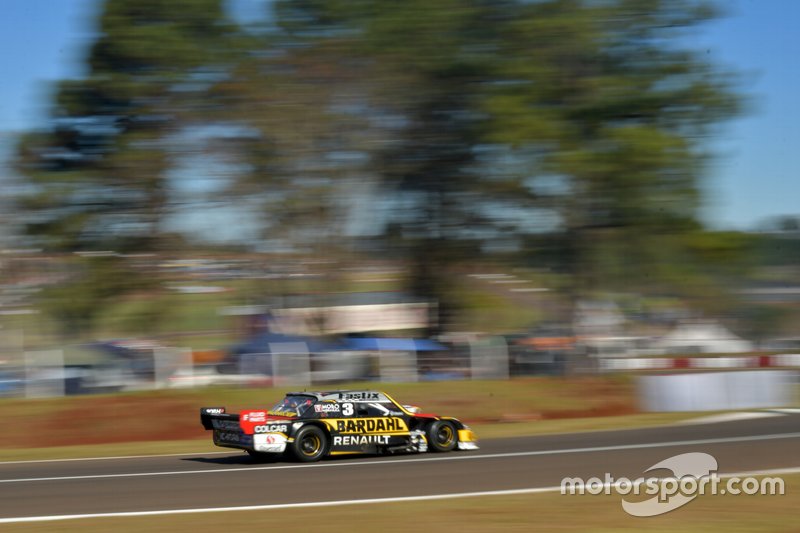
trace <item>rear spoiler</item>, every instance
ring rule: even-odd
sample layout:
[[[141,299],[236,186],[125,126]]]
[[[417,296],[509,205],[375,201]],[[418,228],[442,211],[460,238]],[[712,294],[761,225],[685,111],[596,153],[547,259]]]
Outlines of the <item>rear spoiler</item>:
[[[238,425],[239,418],[238,414],[226,414],[224,407],[202,407],[200,410],[200,418],[204,429],[209,430],[214,429],[212,419],[221,420],[226,420],[235,421]]]

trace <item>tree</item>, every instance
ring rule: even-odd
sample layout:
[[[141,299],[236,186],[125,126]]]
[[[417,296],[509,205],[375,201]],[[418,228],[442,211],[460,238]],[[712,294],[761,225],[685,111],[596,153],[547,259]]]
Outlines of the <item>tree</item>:
[[[446,296],[447,263],[474,254],[499,237],[522,243],[521,237],[546,230],[556,235],[563,269],[573,281],[570,291],[573,300],[600,288],[626,287],[642,290],[674,279],[674,266],[687,267],[689,235],[702,230],[696,216],[702,200],[699,187],[708,153],[705,142],[718,123],[739,110],[732,79],[682,43],[686,33],[716,14],[706,2],[653,0],[505,2],[388,2],[365,0],[358,2],[278,2],[277,23],[284,30],[303,39],[304,52],[336,49],[341,63],[359,64],[366,82],[364,107],[376,118],[394,117],[395,127],[379,130],[382,148],[370,154],[387,190],[407,200],[396,220],[415,266],[412,287],[425,296]],[[550,226],[535,227],[536,214],[550,213]]]
[[[345,65],[334,68],[336,53],[325,49],[311,51],[303,48],[299,40],[288,36],[266,33],[254,35],[242,40],[245,53],[227,79],[213,89],[211,96],[222,105],[217,116],[231,127],[231,134],[211,149],[223,159],[243,165],[233,186],[226,192],[233,197],[256,201],[263,220],[262,238],[274,245],[301,250],[331,250],[331,246],[341,239],[346,211],[350,206],[341,202],[342,183],[358,169],[342,157],[358,143],[359,117],[341,110],[346,104],[336,90],[352,79],[352,70]]]
[[[60,81],[55,89],[50,124],[47,130],[29,133],[20,140],[16,168],[35,186],[32,194],[21,200],[28,211],[28,231],[47,248],[62,251],[101,249],[148,250],[156,248],[169,199],[168,173],[175,163],[176,138],[193,110],[190,104],[221,72],[221,44],[230,30],[223,15],[221,0],[180,0],[165,2],[158,0],[109,0],[102,5],[97,37],[87,56],[88,75],[82,79]]]
[[[91,44],[86,61],[88,73],[84,78],[61,81],[55,88],[48,128],[26,134],[20,139],[15,168],[26,178],[30,193],[19,199],[29,240],[49,251],[64,252],[96,251],[141,252],[164,250],[173,240],[162,223],[174,200],[170,196],[170,173],[183,155],[179,138],[203,113],[202,95],[226,74],[227,52],[223,46],[232,31],[223,14],[223,0],[108,0],[101,5],[96,40]],[[64,262],[71,270],[68,282],[45,292],[41,305],[59,320],[68,336],[90,331],[103,308],[124,294],[150,286],[144,275],[118,254]]]
[[[717,123],[738,111],[738,99],[731,90],[731,78],[713,68],[699,52],[680,46],[686,31],[709,19],[714,13],[705,3],[688,1],[626,0],[599,3],[567,0],[560,2],[530,3],[511,28],[506,50],[501,51],[505,83],[496,84],[486,103],[493,120],[492,136],[496,141],[536,152],[539,173],[557,176],[565,184],[555,208],[560,218],[568,269],[575,281],[574,291],[582,293],[614,284],[640,287],[660,279],[661,268],[678,263],[663,253],[684,255],[685,248],[676,235],[689,234],[700,228],[697,216],[701,203],[700,184],[708,154],[705,143]]]
[[[502,12],[511,4],[503,2],[325,2],[277,2],[276,21],[279,28],[302,46],[303,55],[320,55],[336,64],[339,72],[349,73],[328,86],[331,94],[355,96],[361,101],[350,106],[347,119],[358,122],[366,133],[338,143],[334,149],[361,153],[361,175],[378,175],[385,205],[392,210],[385,230],[398,229],[399,243],[412,268],[410,290],[419,296],[439,301],[439,319],[446,319],[449,303],[447,266],[475,251],[475,227],[497,226],[484,209],[476,208],[488,187],[477,187],[480,181],[476,148],[481,143],[479,102],[480,84],[490,78],[493,58],[491,50],[480,50],[480,46],[500,38],[502,24],[493,23],[514,14]],[[509,180],[495,174],[491,187],[494,200],[520,202],[527,192]]]
[[[108,306],[118,301],[119,295],[153,287],[153,280],[130,270],[123,257],[109,254],[95,257],[90,256],[82,257],[63,262],[62,267],[66,267],[68,281],[45,289],[39,299],[40,304],[45,312],[57,320],[63,338],[80,338],[94,329],[97,320]],[[156,315],[161,310],[155,308]]]
[[[203,147],[243,166],[233,191],[263,204],[265,236],[304,248],[310,246],[330,254],[342,240],[344,214],[354,202],[347,197],[362,179],[377,182],[388,216],[374,224],[391,233],[412,269],[410,288],[420,296],[440,301],[440,325],[449,318],[451,265],[487,252],[499,239],[537,264],[546,264],[542,251],[573,281],[568,289],[572,300],[599,289],[625,287],[642,290],[672,281],[702,257],[691,238],[703,229],[697,219],[707,140],[716,124],[739,110],[731,79],[685,45],[684,34],[714,15],[707,2],[654,0],[494,0],[391,1],[383,0],[277,0],[273,17],[258,31],[231,36],[218,0],[159,2],[109,1],[104,8],[101,36],[91,51],[89,77],[60,86],[51,131],[29,135],[20,148],[20,167],[38,186],[30,200],[31,230],[62,250],[103,247],[155,249],[168,196],[167,177],[176,157],[173,141],[190,122],[224,124],[225,136]]]

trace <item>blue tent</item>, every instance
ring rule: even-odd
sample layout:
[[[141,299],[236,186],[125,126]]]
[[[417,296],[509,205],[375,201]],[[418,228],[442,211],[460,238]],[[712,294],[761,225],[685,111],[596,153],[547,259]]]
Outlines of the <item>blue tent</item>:
[[[338,349],[337,345],[321,342],[315,339],[307,337],[281,334],[268,332],[260,334],[232,348],[231,353],[235,355],[252,354],[269,354],[273,352],[272,347],[277,344],[300,343],[305,343],[308,353],[316,353]]]
[[[410,351],[420,352],[425,351],[435,351],[446,350],[447,347],[431,340],[423,339],[397,338],[354,337],[345,339],[345,349],[370,351],[377,350]]]

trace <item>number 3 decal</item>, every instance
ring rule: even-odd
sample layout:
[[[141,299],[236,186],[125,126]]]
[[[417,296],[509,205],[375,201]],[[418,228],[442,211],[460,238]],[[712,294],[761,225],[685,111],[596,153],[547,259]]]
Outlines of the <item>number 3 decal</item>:
[[[342,405],[342,414],[345,416],[352,416],[354,413],[353,403],[345,403],[343,404]]]

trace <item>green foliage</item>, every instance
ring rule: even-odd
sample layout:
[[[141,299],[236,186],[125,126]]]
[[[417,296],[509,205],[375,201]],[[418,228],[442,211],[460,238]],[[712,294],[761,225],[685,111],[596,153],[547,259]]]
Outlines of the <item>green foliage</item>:
[[[384,235],[387,247],[413,265],[408,287],[421,296],[438,300],[442,326],[458,298],[452,298],[449,266],[484,253],[499,241],[535,266],[549,267],[569,280],[567,291],[573,300],[601,288],[675,293],[676,287],[706,296],[717,292],[714,277],[735,278],[747,265],[740,254],[750,246],[735,235],[705,234],[698,219],[704,170],[710,156],[707,142],[720,122],[741,111],[733,77],[709,63],[705,54],[687,47],[685,36],[716,14],[708,2],[689,0],[408,1],[366,0],[279,0],[262,28],[236,29],[225,19],[222,0],[108,0],[99,19],[98,35],[87,57],[88,77],[60,83],[55,93],[51,129],[23,137],[16,165],[35,187],[26,202],[30,233],[51,249],[157,250],[164,247],[164,217],[182,201],[171,196],[169,175],[185,158],[207,153],[239,165],[236,183],[221,193],[228,206],[242,199],[262,208],[264,238],[332,257],[347,241],[347,217],[362,189],[370,188],[385,217],[368,229]],[[212,124],[223,124],[224,135],[186,133]],[[199,145],[186,149],[187,136]]]
[[[749,338],[759,340],[765,340],[785,332],[784,328],[788,321],[791,314],[790,309],[784,307],[763,305],[749,305],[743,318],[743,320],[746,330],[744,333]]]
[[[168,200],[167,174],[176,161],[174,137],[192,114],[192,99],[209,84],[201,80],[218,70],[225,57],[220,50],[230,29],[224,20],[221,0],[136,1],[110,0],[104,3],[97,36],[87,55],[88,74],[84,79],[62,81],[56,87],[48,130],[27,134],[20,140],[16,168],[35,185],[29,197],[23,199],[23,205],[30,213],[28,230],[41,246],[60,251],[113,249],[119,251],[155,248]]]
[[[98,319],[110,305],[126,294],[152,288],[153,281],[145,277],[138,271],[129,267],[121,257],[109,256],[79,258],[69,263],[70,269],[67,280],[42,292],[39,302],[43,310],[58,321],[62,329],[61,334],[67,338],[78,338],[94,329]]]
[[[792,267],[796,269],[800,266],[800,233],[784,234],[760,235],[755,245],[757,252],[757,257],[760,264],[764,266],[775,266]]]
[[[335,50],[340,62],[355,61],[365,70],[361,88],[369,107],[404,117],[404,126],[376,133],[383,136],[385,148],[374,154],[385,185],[398,192],[413,192],[415,215],[404,214],[400,233],[418,264],[417,279],[441,271],[449,260],[461,258],[459,241],[515,237],[540,231],[521,215],[516,226],[504,215],[513,210],[545,209],[561,221],[556,229],[576,292],[585,292],[618,281],[651,286],[665,258],[659,251],[663,246],[690,256],[694,250],[679,235],[697,232],[701,181],[708,154],[706,142],[717,124],[740,110],[732,77],[709,64],[703,54],[682,46],[684,34],[715,15],[707,2],[648,0],[593,2],[570,0],[541,2],[363,2],[278,2],[277,22],[314,51]],[[559,192],[542,194],[528,185],[537,176],[556,176],[564,185]],[[442,280],[419,280],[419,286],[437,286]],[[652,266],[643,277],[642,265]],[[664,283],[671,276],[657,276]]]
[[[716,123],[737,113],[738,105],[728,74],[716,71],[698,52],[680,48],[679,36],[712,14],[703,3],[651,1],[590,2],[575,1],[532,3],[521,9],[523,14],[513,22],[498,68],[506,82],[493,85],[484,104],[491,121],[490,136],[494,141],[538,152],[539,172],[555,174],[570,185],[551,205],[563,222],[564,265],[574,277],[576,291],[584,292],[623,280],[630,285],[669,281],[658,272],[679,262],[659,252],[666,247],[679,256],[688,253],[676,237],[696,230],[696,217],[701,200],[699,187],[707,157],[706,141]]]

